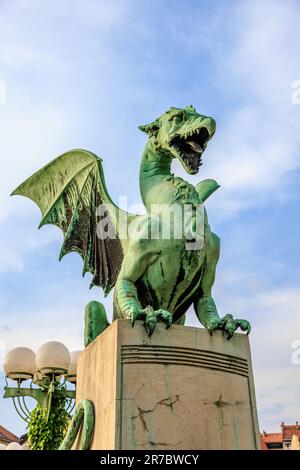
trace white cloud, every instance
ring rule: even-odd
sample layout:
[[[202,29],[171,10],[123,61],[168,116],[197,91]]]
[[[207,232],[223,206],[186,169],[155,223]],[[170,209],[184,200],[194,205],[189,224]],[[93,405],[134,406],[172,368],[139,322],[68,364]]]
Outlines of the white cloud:
[[[222,300],[221,305],[230,305],[231,310],[236,316],[248,319],[252,325],[252,331],[250,337],[259,417],[260,427],[270,432],[278,430],[281,421],[292,423],[299,419],[300,411],[299,399],[300,395],[299,380],[300,366],[292,363],[293,341],[300,338],[300,312],[298,307],[300,300],[300,289],[295,287],[266,290],[264,285],[257,285],[256,289],[249,288],[247,292],[243,286],[245,279],[240,283],[237,272],[236,277],[240,292],[236,290],[226,298],[225,290],[233,286],[231,282],[222,286]]]
[[[299,53],[300,33],[299,27],[300,13],[298,2],[266,1],[253,0],[246,2],[234,2],[233,7],[226,11],[221,10],[207,28],[194,29],[186,40],[191,48],[202,42],[206,30],[206,46],[210,52],[216,75],[211,78],[223,92],[219,94],[223,99],[227,97],[227,107],[217,119],[217,131],[205,154],[201,177],[213,177],[221,184],[221,189],[211,202],[213,211],[227,216],[247,207],[285,200],[292,194],[289,182],[289,173],[300,168],[300,106],[292,105],[291,98],[292,93],[291,88],[293,82],[300,77]]]
[[[300,300],[300,288],[290,288],[288,289],[277,289],[262,295],[257,300],[255,307],[260,313],[260,318],[257,322],[256,329],[253,335],[252,344],[252,351],[254,358],[254,364],[258,405],[261,413],[261,422],[265,429],[276,431],[281,421],[292,423],[299,419],[300,411],[299,399],[300,397],[299,380],[300,366],[292,363],[292,344],[295,339],[300,339],[300,313],[298,307]]]
[[[0,325],[0,348],[5,349],[6,352],[15,347],[24,346],[29,347],[35,351],[44,343],[50,341],[61,341],[71,350],[83,350],[84,312],[85,304],[93,298],[97,299],[99,293],[99,289],[94,290],[92,297],[87,289],[82,286],[76,292],[66,292],[63,294],[63,286],[52,286],[48,286],[57,297],[55,302],[50,303],[46,306],[43,300],[38,302],[30,306],[26,306],[21,310],[13,309],[7,314],[1,317],[1,321],[6,325]],[[105,299],[100,299],[106,308],[108,317],[111,322],[112,314],[112,295]]]
[[[51,229],[46,232],[37,232],[40,214],[39,208],[34,207],[31,201],[18,197],[10,197],[11,192],[25,179],[59,152],[58,149],[63,137],[68,131],[68,121],[64,115],[64,111],[52,107],[40,108],[36,107],[28,114],[17,107],[7,105],[0,107],[0,123],[1,135],[0,148],[2,177],[0,191],[0,272],[11,271],[22,271],[24,266],[24,255],[41,246],[62,238],[58,230]]]
[[[0,151],[1,172],[2,176],[0,190],[0,272],[24,270],[24,257],[35,249],[61,238],[61,233],[56,229],[40,232],[36,232],[39,210],[23,198],[9,196],[16,186],[38,169],[68,148],[76,145],[80,139],[82,130],[87,124],[82,122],[79,102],[85,89],[79,90],[73,85],[74,94],[70,93],[70,81],[74,75],[78,78],[86,76],[84,70],[78,73],[78,64],[84,57],[93,60],[97,57],[98,67],[104,60],[109,64],[106,45],[99,47],[99,34],[93,34],[92,30],[98,28],[102,35],[122,22],[127,8],[124,2],[116,2],[112,5],[106,2],[87,1],[83,9],[81,2],[52,2],[50,11],[42,4],[20,0],[13,3],[4,1],[0,24],[0,64],[5,77],[6,91],[6,103],[0,106],[0,128],[1,132]],[[81,39],[77,37],[75,41],[81,51],[81,60],[74,53],[74,41],[71,34],[81,34],[82,27],[87,34]],[[35,71],[40,75],[37,90],[31,80]],[[60,99],[61,90],[69,94],[65,101]],[[84,51],[85,47],[90,48],[91,54],[87,56]],[[58,22],[58,27],[53,28],[54,22]],[[67,21],[64,29],[62,21]],[[60,46],[64,39],[64,47]],[[41,84],[46,88],[42,91]]]

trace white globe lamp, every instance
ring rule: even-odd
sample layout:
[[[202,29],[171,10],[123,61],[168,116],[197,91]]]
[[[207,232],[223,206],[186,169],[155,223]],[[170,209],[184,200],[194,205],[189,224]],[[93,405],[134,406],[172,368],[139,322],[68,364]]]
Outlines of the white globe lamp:
[[[12,443],[8,444],[6,450],[23,450],[21,445],[17,442],[10,442]]]
[[[71,359],[70,352],[64,344],[55,341],[51,341],[46,343],[40,347],[36,354],[36,367],[38,371],[45,375],[52,374],[56,375],[60,375],[66,373],[69,367]]]
[[[7,353],[3,365],[6,376],[14,380],[26,380],[32,378],[35,372],[36,367],[35,364],[35,353],[31,349],[24,347],[19,347],[13,349]]]

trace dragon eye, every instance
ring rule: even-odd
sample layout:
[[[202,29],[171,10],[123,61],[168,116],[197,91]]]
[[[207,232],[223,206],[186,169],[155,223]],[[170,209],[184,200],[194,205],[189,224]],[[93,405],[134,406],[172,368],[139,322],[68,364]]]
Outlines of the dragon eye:
[[[171,116],[170,120],[172,121],[177,120],[178,122],[179,118],[184,119],[184,113],[180,112],[180,113],[175,114],[172,116]]]

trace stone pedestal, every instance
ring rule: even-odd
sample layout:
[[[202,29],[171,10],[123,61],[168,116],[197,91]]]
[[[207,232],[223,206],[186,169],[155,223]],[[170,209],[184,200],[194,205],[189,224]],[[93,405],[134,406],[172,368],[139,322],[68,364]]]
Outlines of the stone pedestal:
[[[173,326],[167,331],[164,324],[159,324],[151,338],[147,336],[142,322],[138,321],[133,328],[128,320],[117,320],[81,353],[78,361],[77,384],[77,400],[88,399],[93,400],[96,415],[95,430],[91,449],[103,450],[120,449],[170,450],[233,449],[260,449],[258,424],[249,343],[248,337],[243,334],[236,334],[229,342],[219,330],[211,337],[206,329],[180,326]]]

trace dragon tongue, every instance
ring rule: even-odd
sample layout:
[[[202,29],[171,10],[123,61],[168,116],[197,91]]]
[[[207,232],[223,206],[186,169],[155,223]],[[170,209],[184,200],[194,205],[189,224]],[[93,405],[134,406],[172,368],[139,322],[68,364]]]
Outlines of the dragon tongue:
[[[198,153],[202,153],[203,150],[200,144],[197,142],[193,140],[187,140],[188,145],[195,151]]]

